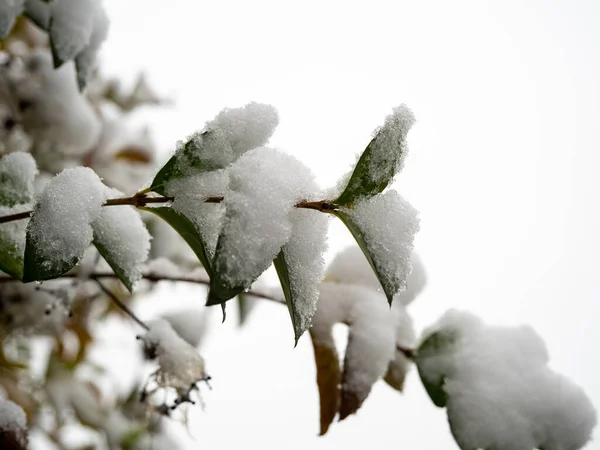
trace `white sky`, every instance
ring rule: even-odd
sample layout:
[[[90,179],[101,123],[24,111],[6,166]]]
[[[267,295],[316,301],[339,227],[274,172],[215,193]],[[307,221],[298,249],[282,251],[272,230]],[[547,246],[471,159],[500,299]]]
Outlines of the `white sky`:
[[[175,141],[196,130],[225,106],[239,106],[251,100],[273,103],[279,110],[282,122],[271,143],[301,158],[313,169],[324,186],[334,184],[368,142],[371,132],[397,104],[407,103],[419,120],[409,135],[410,154],[396,187],[421,212],[422,226],[416,244],[429,272],[429,286],[411,309],[420,330],[452,306],[471,310],[493,323],[530,323],[545,337],[552,355],[551,365],[584,387],[596,406],[600,406],[598,331],[600,279],[596,274],[600,260],[599,165],[600,81],[600,1],[387,1],[280,1],[105,0],[113,24],[103,52],[103,70],[130,79],[142,69],[161,93],[175,96],[177,107],[145,115],[162,150],[171,150]],[[402,396],[380,382],[357,415],[333,426],[326,437],[318,439],[318,401],[311,344],[305,336],[295,350],[287,310],[276,305],[263,305],[244,330],[235,330],[235,319],[214,327],[204,354],[215,380],[206,411],[194,410],[186,448],[228,448],[299,449],[362,448],[454,449],[444,414],[430,403],[413,370]],[[203,302],[204,292],[179,287],[176,292],[162,291],[164,302]],[[330,243],[333,251],[351,242],[343,227],[333,226]],[[123,345],[123,352],[134,350],[136,341]],[[131,332],[114,337],[128,340]]]

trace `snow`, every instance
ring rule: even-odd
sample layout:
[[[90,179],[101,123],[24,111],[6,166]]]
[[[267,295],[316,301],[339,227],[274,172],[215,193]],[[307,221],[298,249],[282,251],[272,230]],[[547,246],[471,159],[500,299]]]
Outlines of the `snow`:
[[[192,386],[199,381],[204,380],[206,376],[203,359],[193,347],[175,332],[172,326],[166,320],[160,319],[150,323],[148,332],[140,338],[146,346],[155,346],[159,367],[157,378],[157,383],[162,387],[173,387],[180,395],[187,394]]]
[[[547,450],[579,449],[586,444],[596,423],[596,413],[590,401],[582,390],[565,377],[552,371],[547,365],[548,354],[542,339],[529,327],[500,327],[488,326],[469,313],[451,310],[423,334],[423,341],[434,333],[442,333],[448,337],[446,346],[430,349],[418,357],[419,369],[428,380],[439,380],[445,377],[443,388],[447,396],[447,412],[452,432],[458,444],[464,449],[491,448],[502,450],[530,450],[538,447]]]
[[[194,347],[198,346],[204,336],[209,325],[208,315],[199,309],[185,309],[187,310],[178,311],[162,315],[162,319],[168,322],[177,334],[189,344]]]
[[[419,228],[418,212],[393,189],[372,198],[358,202],[351,208],[342,208],[362,232],[365,242],[386,293],[391,292],[395,294],[406,289],[406,280],[411,271],[411,259],[414,237]]]
[[[341,419],[357,410],[368,395],[374,383],[386,373],[389,363],[394,357],[396,337],[393,317],[386,302],[382,301],[383,295],[370,288],[356,284],[346,284],[323,282],[320,286],[320,296],[311,331],[311,335],[315,343],[335,351],[335,346],[332,334],[332,326],[336,323],[346,323],[349,327],[349,338],[343,365]]]
[[[244,153],[255,148],[265,145],[273,133],[279,121],[277,110],[271,105],[252,102],[240,108],[227,108],[223,110],[210,122],[206,124],[206,130],[210,131],[215,130],[220,130],[230,144],[235,157],[239,157]]]
[[[26,428],[27,423],[26,414],[20,406],[8,399],[0,398],[0,431],[16,430]]]
[[[25,0],[25,10],[28,17],[38,26],[43,29],[47,29],[49,24],[50,18],[50,6],[42,0]]]
[[[141,278],[142,266],[148,257],[151,237],[138,211],[132,206],[123,205],[104,207],[98,216],[92,223],[94,243],[106,250],[110,256],[105,256],[111,266],[117,267],[132,287]],[[105,198],[117,198],[124,197],[123,193],[118,190],[110,188],[105,188]]]
[[[7,199],[9,205],[16,203],[25,203],[30,201],[34,193],[34,180],[38,172],[35,160],[30,154],[22,152],[15,152],[4,156],[0,158],[0,179],[1,183],[0,190],[0,203]]]
[[[405,349],[411,349],[415,348],[416,338],[412,319],[409,315],[401,301],[397,301],[393,303],[392,310],[393,320],[395,324],[396,340],[395,342],[398,347]],[[390,363],[384,378],[387,383],[395,389],[400,391],[403,390],[404,382],[407,373],[411,366],[411,362],[401,350],[395,350],[395,356]]]
[[[278,123],[278,115],[274,107],[264,104],[252,102],[240,108],[227,108],[223,110],[211,121],[207,122],[203,130],[188,137],[186,143],[180,142],[176,151],[177,167],[180,172],[186,174],[191,174],[195,172],[194,168],[200,164],[206,168],[213,169],[224,168],[248,151],[266,144]]]
[[[290,288],[294,302],[294,309],[292,313],[293,321],[296,334],[295,338],[298,340],[303,332],[310,327],[312,318],[316,310],[319,293],[318,285],[323,278],[324,270],[324,262],[323,255],[327,248],[327,235],[329,216],[318,211],[297,208],[290,213],[290,219],[292,223],[292,233],[290,239],[283,247],[290,283]],[[317,186],[312,185],[313,192],[318,191]]]
[[[11,30],[14,25],[16,17],[22,12],[24,4],[24,0],[3,0],[0,4],[0,39],[4,38],[9,34]]]
[[[313,179],[310,170],[295,158],[270,148],[263,147],[251,151],[242,156],[230,169],[230,183],[224,199],[226,214],[214,262],[215,270],[221,274],[225,283],[231,287],[249,286],[261,273],[265,271],[292,234],[292,223],[289,217],[295,205],[305,194],[305,185]]]
[[[52,179],[39,196],[31,219],[28,226],[28,233],[36,248],[36,253],[48,260],[42,264],[52,265],[52,261],[60,261],[67,263],[81,259],[85,250],[93,240],[93,232],[90,224],[97,219],[107,198],[107,191],[99,178],[92,169],[81,167],[72,169],[66,169]]]
[[[193,223],[205,242],[207,252],[212,260],[217,243],[218,238],[225,213],[225,205],[218,203],[205,203],[206,197],[222,196],[226,191],[229,179],[226,170],[219,170],[211,172],[206,172],[172,180],[167,186],[166,191],[167,195],[174,197],[172,208],[183,214]]]
[[[90,42],[93,30],[95,16],[97,12],[97,0],[53,0],[50,4],[51,19],[49,32],[54,52],[59,61],[64,62],[74,59]]]
[[[80,93],[73,71],[73,63],[69,62],[59,69],[53,69],[51,55],[46,50],[35,50],[23,57],[24,70],[11,81],[10,100],[16,104],[26,102],[29,106],[21,112],[21,122],[23,129],[32,139],[32,151],[41,169],[58,172],[62,167],[64,155],[82,155],[98,142],[101,127],[99,119],[90,103]]]
[[[101,4],[96,1],[95,8],[93,15],[93,19],[92,32],[87,46],[77,55],[76,59],[77,75],[79,86],[82,87],[86,84],[94,68],[98,53],[102,44],[108,36],[109,24],[109,19]]]

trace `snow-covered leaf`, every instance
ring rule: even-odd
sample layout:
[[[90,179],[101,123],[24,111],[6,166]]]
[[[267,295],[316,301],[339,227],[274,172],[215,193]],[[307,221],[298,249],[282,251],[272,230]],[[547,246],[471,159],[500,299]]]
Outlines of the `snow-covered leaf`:
[[[101,3],[96,2],[91,36],[87,45],[75,58],[75,64],[77,75],[77,80],[80,91],[83,91],[93,71],[98,53],[102,44],[108,36],[109,21],[108,17]]]
[[[320,404],[320,430],[319,435],[325,435],[336,416],[339,409],[340,399],[341,369],[337,351],[335,345],[332,341],[327,341],[323,342],[314,331],[310,329],[311,340],[313,345],[317,376],[317,383],[319,392]]]
[[[205,240],[190,220],[183,214],[170,207],[142,207],[141,209],[153,213],[162,219],[172,227],[186,242],[196,255],[210,277],[211,271],[211,259],[208,252]]]
[[[174,154],[159,171],[152,182],[149,189],[165,196],[166,185],[172,180],[196,173],[216,170],[224,168],[239,158],[243,153],[266,144],[278,123],[278,115],[276,109],[269,105],[252,102],[241,108],[223,109],[212,121],[207,122],[203,130],[193,134],[185,142],[179,143]]]
[[[53,57],[54,65],[57,68],[66,62],[72,60],[86,48],[90,42],[93,30],[95,17],[98,7],[96,0],[53,0],[50,4],[50,11],[51,15],[49,25],[49,30],[50,43]]]
[[[387,117],[383,126],[375,131],[375,135],[359,159],[353,172],[343,192],[333,203],[340,205],[349,205],[359,200],[368,198],[380,193],[386,188],[401,169],[407,152],[406,137],[415,120],[413,114],[404,104],[393,110],[392,114]]]
[[[410,263],[414,237],[419,228],[418,212],[395,191],[389,191],[383,194],[354,204],[352,208],[343,208],[333,212],[346,226],[357,242],[375,273],[390,303],[395,295],[406,288],[406,281],[412,267]]]
[[[24,15],[36,24],[40,29],[47,30],[49,26],[50,16],[50,5],[43,0],[25,0],[25,8]]]
[[[339,419],[342,420],[357,411],[369,394],[374,383],[384,376],[394,356],[396,337],[394,322],[388,306],[383,300],[383,295],[372,288],[357,284],[323,282],[320,286],[320,296],[317,309],[310,332],[313,344],[322,347],[329,347],[330,351],[335,348],[332,333],[332,326],[337,323],[343,323],[349,326],[348,343],[344,360],[339,403]],[[321,419],[324,426],[330,422],[331,393],[323,392],[327,397],[322,400],[322,408],[327,414]],[[332,375],[327,373],[319,374],[319,365],[317,365],[317,377],[327,381]]]
[[[296,345],[301,336],[309,327],[316,308],[319,295],[318,288],[318,283],[322,280],[324,264],[322,255],[326,249],[327,216],[319,212],[311,210],[296,210],[291,213],[293,224],[292,235],[273,262],[279,277],[293,325]]]
[[[246,289],[266,270],[292,234],[292,223],[290,215],[295,208],[295,204],[302,198],[307,184],[312,182],[312,175],[308,169],[294,157],[269,148],[258,148],[243,155],[229,170],[230,179],[229,186],[224,198],[224,204],[226,208],[225,219],[218,239],[213,262],[213,272],[207,305],[213,305],[225,302]]]
[[[24,4],[24,0],[3,0],[0,4],[0,39],[3,39],[8,36],[11,30],[15,23],[16,17],[22,12]]]
[[[92,223],[93,235],[93,242],[99,252],[131,293],[135,284],[141,277],[141,266],[146,261],[150,247],[150,236],[137,210],[131,206],[123,206],[104,207],[96,220]],[[107,196],[113,198],[123,197],[123,193],[115,189],[107,189]]]
[[[28,153],[20,152],[16,152],[0,157],[0,206],[6,206],[11,207],[17,204],[30,203],[34,193],[34,179],[38,172],[34,158]]]
[[[443,332],[439,331],[432,334],[420,344],[415,361],[417,365],[420,378],[430,398],[435,405],[439,407],[445,407],[447,402],[447,398],[444,386],[447,374],[440,372],[427,370],[427,364],[428,358],[439,358],[445,354],[450,355],[451,350],[456,338],[455,334],[450,332]]]
[[[82,259],[85,250],[91,244],[93,237],[92,223],[99,216],[106,198],[106,188],[92,169],[81,167],[66,169],[52,179],[39,196],[27,228],[23,278],[23,282],[40,281],[58,277],[72,268]]]
[[[593,405],[582,389],[548,367],[549,356],[543,340],[533,329],[527,326],[505,327],[488,326],[470,313],[450,310],[438,322],[424,332],[417,358],[420,373],[435,389],[438,395],[443,388],[444,397],[435,404],[445,404],[451,431],[459,447],[464,450],[481,449],[513,450],[548,449],[580,449],[588,443],[597,421],[597,416]]]
[[[26,240],[26,230],[28,219],[24,219],[0,224],[0,270],[16,278],[21,279],[23,275],[23,262]],[[6,216],[30,210],[31,204],[25,204],[12,207],[0,206],[0,216]]]

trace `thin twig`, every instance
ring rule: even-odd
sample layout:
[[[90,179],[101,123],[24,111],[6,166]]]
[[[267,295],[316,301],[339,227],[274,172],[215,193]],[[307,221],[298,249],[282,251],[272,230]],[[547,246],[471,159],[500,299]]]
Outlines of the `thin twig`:
[[[417,356],[417,352],[416,349],[408,348],[403,347],[399,345],[397,345],[396,350],[404,354],[405,357],[410,360],[414,360]]]
[[[130,197],[126,197],[107,200],[102,206],[120,206],[127,205],[137,207],[143,207],[150,204],[159,204],[172,202],[174,197],[163,196],[153,197],[148,197],[144,194],[139,193]],[[317,201],[309,201],[303,200],[295,204],[295,207],[299,208],[316,210],[325,213],[334,211],[338,209],[337,205],[325,200]],[[30,218],[34,211],[26,211],[18,213],[0,217],[0,224]],[[220,203],[224,201],[224,196],[212,196],[204,199],[204,203]]]
[[[93,279],[96,283],[105,294],[108,295],[115,304],[116,305],[131,318],[143,328],[147,331],[149,331],[149,327],[140,319],[111,291],[102,284],[98,279]]]

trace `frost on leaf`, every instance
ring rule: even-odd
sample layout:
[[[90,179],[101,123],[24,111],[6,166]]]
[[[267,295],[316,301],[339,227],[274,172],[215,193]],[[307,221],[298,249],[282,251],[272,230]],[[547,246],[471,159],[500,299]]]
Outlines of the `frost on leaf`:
[[[51,16],[49,26],[49,33],[55,67],[59,67],[64,63],[73,59],[86,48],[90,42],[94,25],[94,20],[98,6],[96,0],[53,0],[50,4],[50,12]]]
[[[198,354],[197,350],[176,333],[171,325],[165,320],[160,319],[152,322],[146,334],[138,337],[143,343],[145,348],[152,348],[157,359],[158,367],[154,375],[154,380],[160,388],[171,388],[176,391],[181,401],[185,400],[189,401],[189,393],[195,389],[198,382],[209,379],[205,371],[204,359]]]
[[[0,39],[7,37],[15,23],[16,17],[22,12],[24,4],[24,0],[3,0],[0,4]]]
[[[12,450],[23,450],[27,449],[28,439],[26,414],[20,406],[8,399],[0,398],[0,448]]]
[[[224,168],[239,158],[243,153],[266,144],[278,123],[278,114],[273,106],[253,102],[241,108],[229,108],[222,111],[211,121],[207,122],[203,130],[193,134],[184,142],[179,143],[175,153],[159,171],[152,182],[151,189],[161,194],[165,194],[165,186],[171,180],[196,173],[216,170]]]
[[[294,208],[295,203],[301,199],[306,181],[312,179],[312,175],[308,169],[295,158],[270,148],[259,148],[245,154],[229,169],[230,179],[229,186],[224,198],[226,211],[213,262],[213,275],[207,304],[212,305],[225,302],[249,287],[268,267],[292,234],[292,221],[290,215]]]
[[[0,157],[0,205],[11,207],[17,204],[21,204],[30,202],[34,193],[34,180],[38,172],[34,158],[28,153],[20,152],[16,152]]]
[[[452,433],[461,449],[531,450],[537,448],[548,450],[579,449],[587,443],[596,424],[596,413],[589,399],[581,389],[563,376],[554,372],[547,366],[548,356],[544,342],[531,327],[491,327],[469,313],[452,310],[446,313],[437,323],[424,333],[416,361],[422,378],[426,382],[443,390],[443,402],[435,402],[440,406],[445,404]]]
[[[142,267],[148,256],[151,237],[137,210],[131,206],[112,206],[103,208],[98,216],[91,224],[93,232],[93,242],[100,253],[129,291],[132,291],[135,284],[141,277]],[[105,194],[107,198],[116,198],[123,197],[123,193],[115,189],[105,188]]]
[[[407,151],[406,137],[415,120],[411,111],[404,105],[400,105],[387,117],[383,126],[375,131],[373,138],[361,156],[342,193],[334,202],[339,205],[349,205],[359,200],[368,198],[380,193],[390,184],[394,177],[402,168]]]
[[[352,208],[343,208],[338,211],[334,212],[344,223],[353,235],[376,274],[390,304],[395,295],[406,289],[406,280],[411,271],[411,259],[414,237],[419,229],[418,212],[395,191],[391,190],[383,194],[357,203]]]
[[[78,167],[73,169],[66,169],[52,179],[46,186],[38,198],[30,221],[27,228],[27,236],[24,261],[24,281],[43,280],[58,277],[76,265],[81,259],[85,250],[92,242],[93,232],[91,225],[99,216],[106,198],[106,189],[94,171],[88,168]]]
[[[328,224],[328,216],[317,211],[297,208],[291,211],[292,233],[290,238],[280,251],[274,262],[283,290],[293,324],[296,344],[301,336],[310,326],[312,318],[316,310],[319,295],[318,286],[323,277],[324,267],[323,253],[326,249],[326,236]],[[307,179],[306,194],[302,197],[307,199],[319,192],[316,183],[311,179]]]

